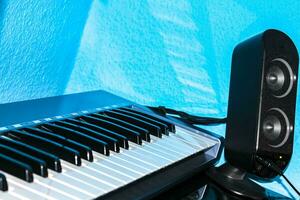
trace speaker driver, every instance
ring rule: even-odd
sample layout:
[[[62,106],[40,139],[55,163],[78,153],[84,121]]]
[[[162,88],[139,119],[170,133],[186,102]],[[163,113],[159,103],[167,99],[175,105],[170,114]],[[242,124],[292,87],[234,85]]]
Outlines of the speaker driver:
[[[279,67],[275,65],[270,68],[267,74],[267,82],[268,86],[271,90],[276,91],[281,90],[284,85],[285,80],[285,76],[283,72]]]
[[[271,115],[264,120],[263,125],[263,132],[266,138],[267,138],[272,141],[275,141],[280,135],[282,131],[282,125],[280,121],[277,116]]]
[[[291,67],[287,61],[281,58],[276,58],[271,61],[269,65],[269,69],[266,74],[266,78],[267,86],[273,93],[274,96],[280,98],[287,96],[290,92],[293,86],[293,84],[295,77],[291,68]]]
[[[287,141],[289,137],[290,133],[292,129],[288,118],[286,114],[281,109],[277,108],[271,108],[267,113],[265,118],[262,123],[262,131],[265,138],[269,141],[269,145],[276,148],[283,146]]]

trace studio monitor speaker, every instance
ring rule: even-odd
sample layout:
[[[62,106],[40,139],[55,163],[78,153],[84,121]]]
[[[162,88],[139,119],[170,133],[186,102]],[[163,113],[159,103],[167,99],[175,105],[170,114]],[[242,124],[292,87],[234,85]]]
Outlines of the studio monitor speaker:
[[[239,44],[234,50],[232,60],[227,120],[225,148],[225,157],[228,163],[236,167],[243,169],[252,174],[265,178],[274,178],[276,174],[255,160],[257,156],[275,163],[283,170],[287,167],[292,155],[293,143],[296,98],[298,69],[298,55],[297,50],[291,39],[285,34],[277,30],[268,30]]]

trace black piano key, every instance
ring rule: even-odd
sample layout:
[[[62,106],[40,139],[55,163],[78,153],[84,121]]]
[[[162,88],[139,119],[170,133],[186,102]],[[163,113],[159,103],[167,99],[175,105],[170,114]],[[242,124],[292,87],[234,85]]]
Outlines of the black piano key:
[[[136,132],[134,132],[118,131],[116,127],[120,126],[118,125],[105,120],[97,119],[97,121],[96,120],[93,122],[97,122],[95,124],[96,125],[109,130],[118,134],[122,135],[127,138],[128,138],[128,140],[141,145],[142,143],[142,139],[140,134]]]
[[[120,109],[117,109],[113,110],[113,111],[128,115],[142,120],[146,122],[150,123],[159,127],[160,127],[162,134],[169,135],[169,133],[168,126],[165,124],[147,117],[140,114],[135,113],[125,110]]]
[[[113,138],[117,140],[120,147],[127,149],[129,148],[128,139],[128,138],[122,135],[109,130],[97,125],[96,123],[91,123],[85,120],[82,119],[84,118],[78,118],[78,120],[84,124],[82,125],[90,129],[95,131],[100,132]]]
[[[97,124],[113,131],[115,131],[119,133],[123,133],[126,137],[129,136],[131,136],[140,135],[141,139],[149,142],[150,140],[150,135],[149,131],[128,123],[124,121],[111,117],[103,115],[96,113],[93,114],[89,116],[85,115],[86,116],[81,116],[80,118],[89,122]]]
[[[62,144],[49,140],[45,138],[28,133],[17,130],[13,130],[15,131],[8,132],[10,133],[5,135],[13,139],[16,139],[22,142],[35,147],[39,149],[41,149],[57,156],[62,159],[71,163],[78,166],[81,166],[81,158],[79,152],[71,148],[63,146]]]
[[[65,127],[59,125],[60,123],[53,124],[51,123],[45,123],[47,124],[43,124],[40,128],[52,131],[54,133],[65,137],[81,143],[90,147],[95,151],[102,154],[109,156],[109,149],[107,143],[96,138],[90,136]]]
[[[4,174],[0,173],[0,190],[3,191],[7,191],[8,190],[8,186],[6,178]]]
[[[47,177],[48,175],[48,171],[46,166],[46,162],[45,162],[42,160],[20,151],[5,145],[1,144],[0,145],[0,153],[8,156],[12,158],[27,164],[31,166],[34,173],[43,177]]]
[[[14,148],[27,154],[32,155],[46,162],[48,168],[53,170],[57,172],[61,172],[61,165],[60,161],[58,157],[54,155],[39,149],[21,142],[6,138],[0,137],[0,144],[3,144],[12,148]]]
[[[35,135],[48,139],[61,144],[68,147],[73,149],[79,152],[81,158],[87,160],[91,162],[93,161],[93,157],[92,150],[91,148],[87,146],[77,142],[64,137],[59,135],[57,135],[48,131],[36,128],[24,128],[22,130]]]
[[[105,110],[104,114],[109,116],[117,118],[121,120],[123,120],[127,122],[143,128],[149,130],[150,134],[160,138],[162,137],[162,133],[160,129],[161,128],[157,126],[142,120],[135,117],[130,116],[125,114],[113,111],[108,111],[110,110],[106,111]]]
[[[97,132],[84,126],[83,125],[81,122],[73,119],[67,119],[63,121],[61,121],[59,125],[72,129],[79,132],[90,136],[98,139],[107,143],[110,150],[117,152],[121,151],[117,140],[116,139],[101,133],[102,132]]]
[[[138,114],[140,114],[147,117],[160,122],[166,124],[168,126],[168,130],[173,133],[177,132],[176,131],[175,125],[170,122],[169,122],[166,120],[153,116],[152,115],[133,108],[124,107],[119,109],[125,110]]]
[[[11,158],[10,157],[0,153],[0,170],[1,170],[16,177],[28,182],[33,182],[33,173],[32,168],[28,165],[15,159]]]

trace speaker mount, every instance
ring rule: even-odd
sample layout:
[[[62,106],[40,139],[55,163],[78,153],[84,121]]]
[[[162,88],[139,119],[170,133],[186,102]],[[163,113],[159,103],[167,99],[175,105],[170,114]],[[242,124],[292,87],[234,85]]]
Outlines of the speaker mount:
[[[249,179],[246,171],[239,168],[237,168],[227,163],[224,164],[218,167],[212,168],[207,172],[207,176],[214,182],[221,187],[229,192],[230,192],[235,195],[244,197],[244,198],[257,200],[266,199],[268,196],[267,190],[261,186]]]

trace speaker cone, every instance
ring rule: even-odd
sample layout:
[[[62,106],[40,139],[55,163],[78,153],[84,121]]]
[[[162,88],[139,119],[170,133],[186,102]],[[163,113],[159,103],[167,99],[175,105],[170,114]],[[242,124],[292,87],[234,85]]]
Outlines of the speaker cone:
[[[269,145],[273,147],[279,147],[284,145],[288,139],[292,128],[290,124],[289,120],[286,114],[281,109],[277,108],[271,108],[267,113],[262,123],[262,131],[264,136],[268,141]]]
[[[287,96],[290,92],[293,86],[294,79],[294,75],[292,70],[291,67],[287,61],[281,58],[276,58],[271,61],[269,65],[269,69],[266,74],[266,80],[267,86],[272,92],[275,97],[281,98]]]
[[[282,131],[282,125],[280,121],[277,116],[271,115],[266,118],[263,123],[263,130],[265,137],[272,141],[275,141],[280,135]]]
[[[268,86],[271,90],[276,91],[280,90],[284,86],[285,78],[283,71],[277,66],[272,66],[267,74],[267,82]]]

